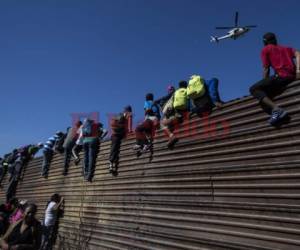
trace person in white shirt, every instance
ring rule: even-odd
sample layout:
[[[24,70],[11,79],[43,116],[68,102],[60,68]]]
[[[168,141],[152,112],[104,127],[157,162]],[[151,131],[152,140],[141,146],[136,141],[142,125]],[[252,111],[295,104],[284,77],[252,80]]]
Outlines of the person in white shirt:
[[[45,250],[52,249],[54,230],[57,220],[57,216],[59,209],[62,204],[64,200],[65,199],[58,194],[56,193],[51,196],[50,200],[47,205],[45,212],[44,227],[43,231],[42,242],[40,250]]]

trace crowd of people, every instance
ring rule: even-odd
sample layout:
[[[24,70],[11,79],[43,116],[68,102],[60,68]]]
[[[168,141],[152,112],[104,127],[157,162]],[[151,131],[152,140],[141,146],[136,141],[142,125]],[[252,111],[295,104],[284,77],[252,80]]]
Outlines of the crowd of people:
[[[144,119],[135,129],[136,144],[133,148],[139,157],[144,152],[153,151],[153,141],[156,129],[161,128],[168,137],[167,148],[172,149],[179,140],[175,132],[183,121],[189,119],[195,114],[199,116],[208,115],[213,111],[214,107],[221,108],[222,104],[218,89],[219,80],[215,78],[208,80],[203,79],[200,75],[192,75],[189,79],[180,81],[177,89],[172,85],[168,86],[166,95],[155,100],[153,93],[147,93],[145,97],[144,110],[145,114]],[[82,121],[78,120],[65,133],[58,131],[45,142],[34,145],[28,145],[14,150],[0,159],[0,184],[7,171],[9,175],[9,184],[7,190],[7,200],[15,195],[15,190],[21,174],[29,160],[33,158],[39,149],[43,149],[43,160],[41,174],[44,178],[48,177],[49,169],[54,152],[64,154],[64,164],[62,174],[67,175],[70,162],[72,157],[76,166],[80,161],[80,152],[84,150],[84,157],[82,171],[83,176],[86,181],[92,181],[94,173],[96,160],[100,143],[107,134],[107,130],[103,128],[103,124],[94,119],[87,118]],[[269,124],[277,126],[289,118],[288,113],[273,102],[272,98],[280,93],[295,79],[300,79],[300,52],[292,48],[285,47],[277,44],[277,39],[274,33],[266,33],[263,37],[264,47],[261,54],[263,65],[263,79],[250,88],[250,92],[259,102],[263,108],[270,116]],[[133,132],[132,123],[132,107],[128,105],[124,108],[123,112],[110,118],[111,138],[111,149],[109,159],[109,171],[115,176],[118,172],[118,165],[121,142],[128,134]],[[274,75],[270,77],[270,67],[274,69]]]
[[[25,201],[18,201],[14,198],[18,182],[22,177],[27,164],[41,148],[43,152],[43,161],[41,169],[41,177],[48,178],[49,170],[54,153],[64,154],[63,175],[67,175],[70,162],[72,157],[76,166],[80,161],[80,152],[84,151],[84,158],[82,166],[82,174],[85,180],[91,182],[94,174],[96,160],[100,144],[108,132],[101,123],[94,119],[87,118],[82,121],[78,120],[65,133],[58,131],[44,143],[32,144],[18,148],[0,158],[0,185],[7,173],[9,182],[6,191],[6,204],[0,206],[0,234],[6,232],[2,239],[2,249],[36,249],[38,242],[36,234],[36,228],[38,224],[34,217],[37,207],[33,204],[29,204]],[[139,156],[145,152],[153,150],[153,142],[156,130],[161,128],[168,137],[167,147],[172,150],[179,140],[176,134],[176,130],[185,120],[190,119],[195,114],[202,117],[211,113],[215,107],[220,109],[223,104],[220,98],[218,87],[219,81],[216,77],[207,81],[199,75],[192,75],[189,79],[180,81],[177,90],[174,85],[169,85],[165,96],[155,99],[153,93],[146,93],[144,107],[144,119],[135,129],[136,144],[133,148]],[[263,37],[264,47],[261,54],[263,65],[263,79],[252,86],[249,91],[259,102],[262,107],[270,116],[269,123],[273,126],[279,126],[289,119],[288,113],[273,102],[271,98],[283,92],[290,83],[300,79],[300,52],[292,48],[282,46],[277,44],[277,39],[275,33],[266,33]],[[132,107],[128,105],[120,114],[114,116],[110,118],[111,138],[111,147],[108,166],[109,172],[114,175],[118,175],[119,154],[122,141],[127,135],[133,132],[132,123]],[[59,195],[55,194],[51,198],[46,210],[46,219],[44,225],[46,229],[41,246],[48,250],[47,243],[51,237],[55,222],[55,215],[63,200]],[[270,77],[270,68],[274,69],[274,75]],[[8,228],[8,224],[13,225]]]
[[[95,120],[86,117],[83,121],[78,120],[64,132],[58,131],[44,143],[39,143],[36,145],[27,145],[14,150],[10,153],[5,155],[1,160],[0,175],[0,181],[2,181],[6,173],[9,172],[9,182],[6,192],[6,196],[7,200],[14,196],[19,179],[21,178],[27,163],[32,159],[37,152],[41,149],[43,154],[43,160],[41,170],[41,176],[47,178],[54,153],[64,154],[64,161],[62,173],[65,177],[68,173],[69,165],[72,157],[76,166],[80,161],[80,152],[83,151],[83,156],[82,173],[85,180],[91,182],[94,174],[96,160],[100,143],[108,134],[108,130],[103,128],[103,124]],[[167,95],[155,100],[152,92],[146,95],[144,106],[145,116],[143,122],[138,125],[135,130],[136,144],[133,148],[139,155],[151,149],[155,132],[159,127],[163,128],[169,136],[169,140],[167,146],[171,149],[179,139],[175,137],[174,130],[178,124],[182,123],[185,118],[189,118],[194,113],[200,116],[210,113],[214,107],[221,107],[222,104],[218,92],[218,79],[214,78],[206,82],[202,77],[196,75],[191,77],[190,81],[180,81],[177,91],[174,86],[168,86],[167,91]],[[133,132],[132,123],[132,107],[128,104],[120,114],[114,116],[110,118],[111,136],[111,149],[109,159],[109,172],[116,176],[118,167],[120,147],[122,141],[128,134]]]
[[[42,142],[34,145],[31,144],[15,149],[10,153],[4,155],[0,160],[0,183],[2,186],[2,182],[6,174],[8,173],[8,184],[6,190],[6,201],[10,200],[11,198],[15,196],[16,189],[19,181],[22,177],[24,173],[26,167],[28,163],[43,146]]]
[[[0,221],[1,249],[6,250],[23,250],[27,249],[40,250],[51,250],[55,242],[58,226],[58,219],[62,211],[62,207],[64,200],[59,194],[53,194],[47,204],[45,211],[45,215],[41,223],[35,217],[37,210],[37,206],[33,203],[29,203],[25,200],[19,200],[14,197],[4,204],[0,205]]]

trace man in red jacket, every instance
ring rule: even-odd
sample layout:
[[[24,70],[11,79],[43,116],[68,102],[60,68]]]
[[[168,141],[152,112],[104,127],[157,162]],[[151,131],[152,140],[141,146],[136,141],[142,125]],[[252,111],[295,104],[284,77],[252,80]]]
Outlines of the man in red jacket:
[[[132,132],[132,107],[129,105],[124,108],[124,109],[123,113],[118,114],[120,115],[115,116],[110,120],[110,124],[112,132],[111,139],[111,149],[109,159],[109,172],[113,174],[113,175],[117,175],[118,173],[118,169],[119,159],[120,149],[122,141],[127,135],[127,134]]]
[[[270,124],[275,126],[282,121],[288,117],[288,113],[276,105],[270,98],[274,96],[278,93],[285,89],[287,85],[296,79],[299,80],[300,78],[300,52],[292,48],[279,45],[277,43],[276,35],[273,33],[266,33],[263,37],[264,47],[261,52],[261,57],[263,65],[263,79],[255,84],[250,88],[250,92],[254,97],[258,99],[261,105],[265,111],[271,115],[269,122]],[[270,67],[272,67],[274,71],[275,75],[270,77]],[[294,59],[296,59],[296,65]]]

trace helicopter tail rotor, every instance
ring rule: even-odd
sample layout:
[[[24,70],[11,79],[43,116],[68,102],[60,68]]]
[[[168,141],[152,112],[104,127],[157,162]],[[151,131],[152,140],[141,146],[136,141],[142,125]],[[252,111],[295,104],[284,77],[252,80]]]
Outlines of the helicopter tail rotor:
[[[211,36],[211,42],[217,42],[218,44],[219,40],[217,37]]]

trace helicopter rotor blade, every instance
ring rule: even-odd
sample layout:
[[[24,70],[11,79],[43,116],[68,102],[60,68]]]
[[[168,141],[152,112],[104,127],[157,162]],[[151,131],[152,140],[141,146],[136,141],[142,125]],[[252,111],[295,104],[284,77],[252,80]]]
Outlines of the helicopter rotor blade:
[[[256,28],[258,26],[256,25],[248,25],[244,27],[248,28]]]
[[[237,11],[235,14],[235,27],[239,26],[238,25],[238,22],[239,14]]]
[[[217,29],[231,29],[236,27],[214,27]]]

